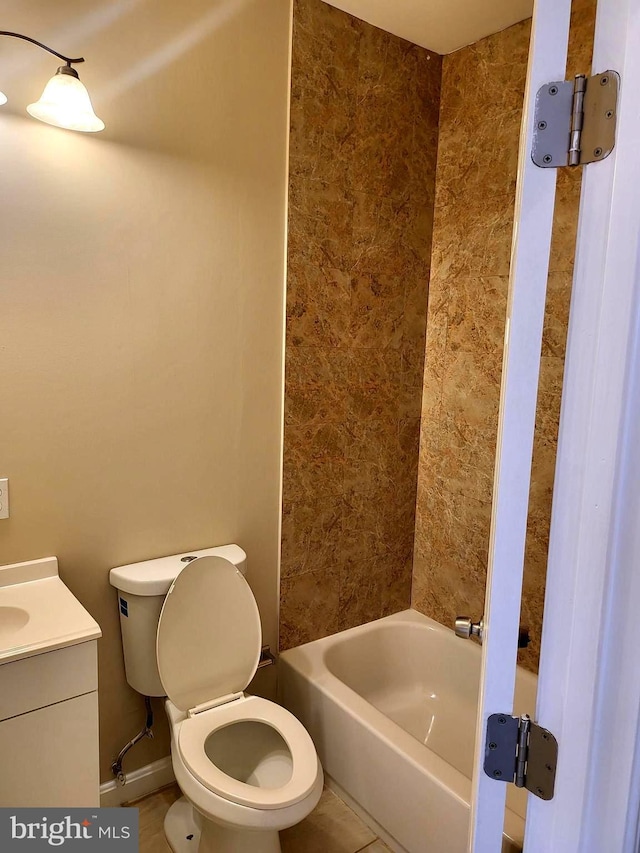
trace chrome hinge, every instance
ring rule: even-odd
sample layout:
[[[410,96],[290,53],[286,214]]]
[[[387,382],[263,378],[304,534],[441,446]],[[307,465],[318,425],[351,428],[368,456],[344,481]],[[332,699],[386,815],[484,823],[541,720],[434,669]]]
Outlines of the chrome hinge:
[[[614,148],[615,138],[618,94],[620,77],[616,71],[606,71],[601,74],[590,77],[578,74],[573,81],[560,81],[546,84],[539,89],[536,98],[532,152],[533,162],[541,168],[552,168],[581,165],[605,159]]]
[[[544,800],[553,799],[558,749],[557,741],[552,733],[533,722],[527,714],[517,717],[505,714],[493,714],[488,717],[485,747],[484,772],[495,780],[511,783],[524,788]]]
[[[257,669],[262,668],[276,663],[276,658],[270,650],[270,645],[264,645],[261,649],[260,657]]]

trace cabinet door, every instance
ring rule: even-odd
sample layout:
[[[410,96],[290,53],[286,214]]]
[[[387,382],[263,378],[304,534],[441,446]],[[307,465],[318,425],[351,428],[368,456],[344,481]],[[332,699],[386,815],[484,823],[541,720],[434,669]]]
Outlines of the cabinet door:
[[[0,722],[0,807],[90,807],[99,805],[98,736],[98,704],[96,691]]]
[[[19,716],[97,690],[97,641],[90,641],[0,665],[0,721]]]

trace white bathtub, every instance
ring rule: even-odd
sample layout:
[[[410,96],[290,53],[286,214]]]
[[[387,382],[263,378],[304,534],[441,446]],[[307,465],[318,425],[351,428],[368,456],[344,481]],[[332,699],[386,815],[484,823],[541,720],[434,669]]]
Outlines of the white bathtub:
[[[415,611],[408,610],[281,653],[280,660],[280,699],[303,722],[313,739],[326,774],[372,827],[380,829],[395,849],[412,853],[462,853],[466,850],[481,651],[475,642],[458,640],[452,631]],[[503,851],[519,851],[522,846],[527,792],[509,784]],[[534,713],[536,677],[519,669],[514,713]]]

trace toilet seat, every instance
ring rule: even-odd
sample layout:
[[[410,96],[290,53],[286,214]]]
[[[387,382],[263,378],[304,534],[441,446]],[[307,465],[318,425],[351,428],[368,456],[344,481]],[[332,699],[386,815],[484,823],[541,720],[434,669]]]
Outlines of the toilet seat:
[[[259,612],[252,592],[244,577],[230,561],[222,557],[210,555],[199,558],[188,564],[175,579],[166,596],[159,619],[156,637],[156,655],[160,680],[167,695],[179,709],[186,711],[214,705],[235,693],[240,695],[256,673],[261,651],[261,629]]]
[[[299,802],[309,795],[316,784],[318,775],[318,758],[311,738],[300,722],[287,710],[265,699],[251,696],[235,700],[187,718],[182,722],[176,739],[181,758],[189,772],[206,788],[224,799],[257,809],[281,809]],[[214,764],[205,751],[206,740],[217,730],[241,722],[257,722],[273,728],[284,740],[290,752],[292,764],[291,778],[285,785],[275,788],[264,788],[244,783],[228,775]]]

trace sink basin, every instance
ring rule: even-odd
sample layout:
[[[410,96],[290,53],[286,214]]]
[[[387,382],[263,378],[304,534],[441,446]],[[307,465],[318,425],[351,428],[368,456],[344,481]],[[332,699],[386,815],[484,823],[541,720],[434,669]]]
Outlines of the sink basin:
[[[99,627],[59,577],[57,560],[54,556],[0,567],[0,666],[35,655],[95,639],[102,635]]]
[[[6,640],[13,634],[17,632],[29,622],[29,613],[25,610],[19,607],[7,606],[0,606],[0,641]]]

